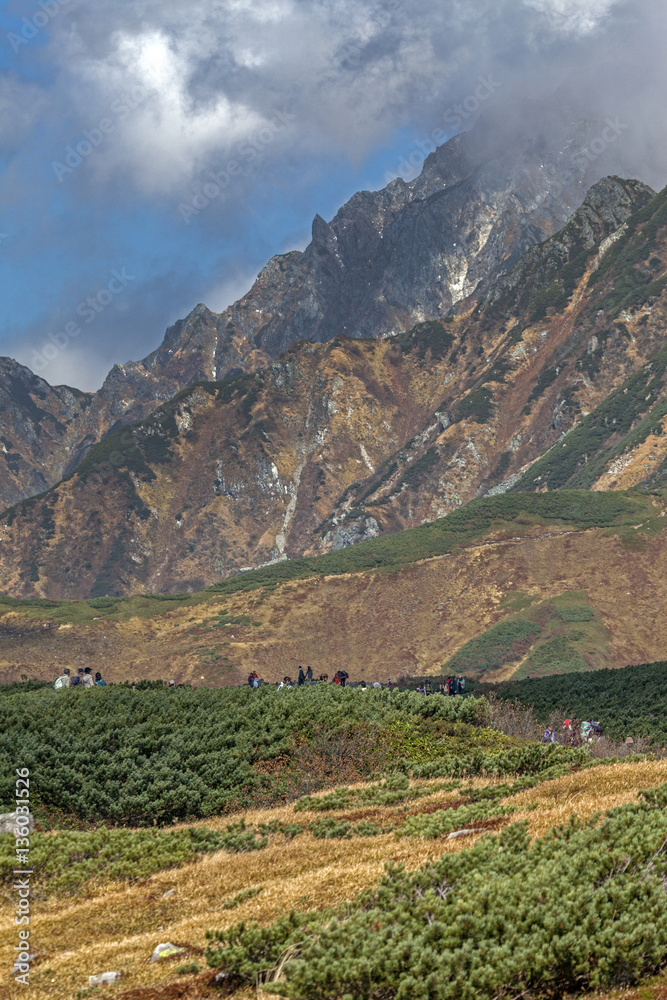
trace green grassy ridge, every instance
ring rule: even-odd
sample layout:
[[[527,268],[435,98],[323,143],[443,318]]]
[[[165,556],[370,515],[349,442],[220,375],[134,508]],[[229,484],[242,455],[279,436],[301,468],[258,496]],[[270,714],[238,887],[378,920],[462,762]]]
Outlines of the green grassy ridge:
[[[500,696],[532,707],[537,717],[546,723],[551,713],[561,710],[564,716],[598,720],[609,737],[617,741],[628,736],[649,738],[658,747],[667,746],[667,660],[622,668],[594,670],[583,674],[551,676],[526,680],[510,681],[496,685],[472,684],[475,694],[485,694],[492,690]]]
[[[601,659],[606,651],[606,629],[597,613],[590,604],[584,591],[565,593],[538,603],[521,594],[515,594],[506,606],[510,612],[518,606],[516,612],[475,636],[455,653],[443,666],[443,674],[477,674],[486,672],[523,659],[519,676],[581,671],[592,669],[583,654],[596,652]]]
[[[568,524],[575,528],[602,528],[621,531],[623,527],[653,517],[653,512],[648,497],[626,492],[597,492],[562,490],[554,493],[509,493],[478,499],[435,521],[320,556],[295,558],[274,563],[227,578],[198,593],[142,595],[131,597],[104,597],[80,601],[49,601],[42,599],[17,599],[0,595],[0,606],[23,611],[35,616],[46,609],[53,620],[66,621],[74,618],[111,617],[127,618],[137,614],[150,616],[171,610],[173,601],[191,606],[216,596],[263,589],[271,590],[284,583],[330,576],[376,571],[396,572],[416,562],[442,555],[480,540],[489,533],[510,527],[514,535],[537,525]]]
[[[232,577],[208,588],[210,592],[229,594],[239,591],[275,586],[286,581],[376,570],[395,572],[415,562],[445,554],[458,547],[478,540],[488,533],[510,525],[518,532],[527,525],[568,523],[581,528],[593,527],[614,528],[646,515],[649,511],[646,499],[629,493],[609,492],[560,491],[549,494],[500,495],[476,500],[438,520],[317,557],[292,559],[276,563]],[[531,519],[523,524],[518,518]]]

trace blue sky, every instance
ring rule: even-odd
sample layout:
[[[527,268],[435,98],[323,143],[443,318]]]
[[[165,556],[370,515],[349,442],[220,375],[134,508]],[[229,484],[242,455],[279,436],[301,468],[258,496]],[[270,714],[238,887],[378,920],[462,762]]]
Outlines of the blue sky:
[[[577,100],[593,115],[624,114],[633,122],[632,141],[623,152],[628,170],[656,185],[663,159],[661,99],[665,87],[647,67],[647,48],[655,47],[655,67],[661,67],[665,17],[660,4],[647,0],[627,4],[617,0],[387,0],[371,3],[346,0],[194,0],[186,6],[173,0],[7,0],[0,11],[0,274],[3,308],[0,324],[0,349],[50,380],[96,389],[113,363],[143,356],[159,344],[166,327],[202,301],[217,311],[244,293],[272,254],[306,246],[315,212],[329,219],[356,190],[383,187],[391,175],[413,176],[437,132],[439,140],[473,124],[477,111],[501,116],[518,112],[522,94],[548,93],[575,79]],[[77,316],[79,305],[109,284],[115,271],[126,275],[122,287],[77,340],[39,370],[44,345]],[[493,75],[498,91],[463,121],[452,109],[474,93],[480,78]]]

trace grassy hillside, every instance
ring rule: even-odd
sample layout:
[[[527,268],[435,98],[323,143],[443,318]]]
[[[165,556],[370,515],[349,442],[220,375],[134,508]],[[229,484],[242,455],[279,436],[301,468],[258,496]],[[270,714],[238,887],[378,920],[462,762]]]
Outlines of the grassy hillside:
[[[456,781],[401,780],[401,776],[341,787],[332,793],[273,808],[256,809],[162,832],[126,830],[34,835],[41,893],[30,928],[40,947],[31,971],[31,995],[41,1000],[70,1000],[74,996],[152,1000],[220,997],[213,975],[227,970],[226,992],[237,1000],[257,1000],[256,970],[269,990],[278,978],[294,996],[366,996],[360,964],[392,979],[372,996],[394,996],[401,981],[413,996],[428,965],[441,986],[457,990],[457,976],[446,977],[438,966],[450,958],[459,933],[465,932],[480,996],[490,987],[511,989],[527,973],[537,991],[543,975],[582,996],[586,986],[626,985],[651,973],[664,963],[662,864],[649,866],[664,837],[664,790],[648,796],[639,793],[667,781],[665,761],[635,761],[525,779]],[[0,961],[9,969],[15,937],[13,901],[0,900]],[[88,976],[111,968],[124,974],[120,983],[88,992]],[[185,949],[173,959],[149,963],[154,947],[169,940]],[[502,962],[494,960],[500,942],[494,928],[513,927]],[[55,873],[40,840],[62,850],[60,870]],[[26,990],[10,981],[2,987],[7,1000],[17,1000]],[[522,960],[543,942],[542,959]],[[464,827],[476,832],[452,839],[448,836]],[[623,909],[615,911],[608,899],[622,899]],[[543,935],[560,946],[555,957]],[[352,961],[340,964],[339,946]],[[280,956],[289,962],[277,976]],[[398,942],[388,924],[402,931]],[[643,989],[644,1000],[659,996]],[[582,967],[578,947],[586,948]],[[247,833],[245,850],[238,834]],[[569,975],[583,976],[573,986]],[[601,825],[605,810],[614,810]],[[567,933],[576,918],[576,933]]]
[[[251,668],[272,682],[310,662],[316,675],[345,667],[354,679],[383,680],[405,674],[438,673],[459,650],[470,676],[502,670],[537,674],[551,670],[595,668],[661,658],[667,631],[661,612],[667,575],[667,549],[663,544],[665,500],[664,494],[564,491],[552,494],[504,495],[480,499],[434,522],[319,557],[283,561],[238,575],[199,593],[100,598],[83,601],[0,598],[0,681],[53,679],[62,667],[90,666],[112,681],[164,678],[216,686],[242,682]],[[499,625],[529,629],[533,637],[518,660],[507,660],[514,644],[496,651],[498,633],[490,632],[491,660],[462,647]]]
[[[505,601],[505,608],[510,611],[517,607],[521,610],[481,633],[458,650],[443,667],[445,673],[482,675],[489,679],[500,679],[504,674],[516,680],[529,677],[587,671],[610,657],[611,649],[610,635],[600,616],[592,606],[586,591],[561,594],[548,601],[536,602],[529,595],[518,592]]]

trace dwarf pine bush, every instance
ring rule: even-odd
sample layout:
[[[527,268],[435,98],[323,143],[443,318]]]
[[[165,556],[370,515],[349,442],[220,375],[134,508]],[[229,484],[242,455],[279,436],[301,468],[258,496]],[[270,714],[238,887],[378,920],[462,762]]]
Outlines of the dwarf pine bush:
[[[421,813],[408,817],[404,824],[396,831],[398,836],[405,836],[435,838],[459,829],[468,827],[476,822],[502,816],[506,816],[514,812],[516,807],[481,802],[461,806],[457,808],[443,808],[430,813]]]
[[[274,688],[170,689],[162,687],[134,691],[121,685],[81,692],[75,689],[23,691],[0,698],[0,811],[14,800],[14,768],[27,767],[41,778],[32,801],[46,810],[59,810],[87,821],[144,826],[218,814],[226,810],[247,808],[261,799],[263,805],[286,796],[290,771],[302,761],[314,761],[311,788],[323,787],[325,772],[340,776],[342,764],[352,761],[356,779],[370,775],[389,763],[405,731],[416,731],[434,721],[482,725],[491,718],[486,698],[425,698],[414,692],[370,691],[363,695],[328,684],[277,693]],[[272,774],[265,762],[283,762]]]
[[[264,989],[297,1000],[485,1000],[500,996],[519,998],[527,993],[557,995],[631,982],[662,967],[667,956],[667,786],[660,786],[636,804],[623,806],[583,823],[575,819],[531,843],[526,823],[513,824],[497,836],[486,836],[468,850],[444,856],[411,874],[398,867],[389,868],[379,887],[365,893],[337,912],[290,914],[266,927],[242,923],[224,931],[208,932],[207,962],[241,981],[264,983]]]
[[[53,834],[33,833],[30,839],[30,864],[42,890],[59,894],[75,892],[87,881],[101,879],[133,881],[171,867],[176,867],[194,860],[202,853],[220,850],[237,850],[230,845],[229,835],[202,827],[173,831],[107,829],[103,827],[92,831],[61,831]],[[16,866],[15,839],[12,834],[0,835],[0,882],[9,885],[14,878],[13,871]]]

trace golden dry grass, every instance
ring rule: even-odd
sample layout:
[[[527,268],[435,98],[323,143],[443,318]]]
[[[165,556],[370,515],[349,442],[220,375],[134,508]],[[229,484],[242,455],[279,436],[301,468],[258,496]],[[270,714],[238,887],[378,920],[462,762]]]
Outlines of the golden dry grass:
[[[112,997],[139,988],[160,988],[177,979],[190,990],[188,996],[200,996],[198,985],[209,977],[176,977],[176,961],[152,964],[148,960],[156,944],[165,940],[189,945],[195,950],[206,947],[205,930],[228,927],[242,918],[267,922],[289,909],[322,909],[345,900],[378,881],[389,860],[414,869],[429,858],[470,845],[475,836],[453,840],[399,839],[392,833],[348,840],[320,840],[305,832],[287,843],[277,836],[265,850],[240,854],[216,853],[181,868],[165,871],[132,885],[105,883],[76,899],[33,901],[31,939],[38,956],[31,974],[30,997],[58,1000],[73,999],[92,974],[109,970],[123,971],[123,981],[99,991],[100,997]],[[513,804],[539,807],[515,814],[513,819],[527,818],[535,836],[577,814],[583,818],[635,799],[639,790],[667,781],[667,761],[603,765],[547,782],[514,797]],[[15,1000],[26,993],[5,974],[11,967],[15,936],[12,907],[6,895],[0,908],[0,963],[3,1000]],[[314,812],[294,813],[292,805],[270,810],[258,810],[244,814],[248,824],[278,820],[305,823],[322,815]],[[242,891],[261,886],[261,893],[232,910],[221,910],[222,904]],[[456,800],[458,792],[439,790],[428,798],[428,805]],[[376,808],[386,822],[399,820],[401,807]],[[224,828],[233,816],[201,822],[211,828]],[[326,814],[340,817],[359,812],[359,806]],[[164,900],[164,893],[174,889],[173,895]],[[236,1000],[245,1000],[245,994],[237,993]],[[168,997],[181,995],[168,990]]]

